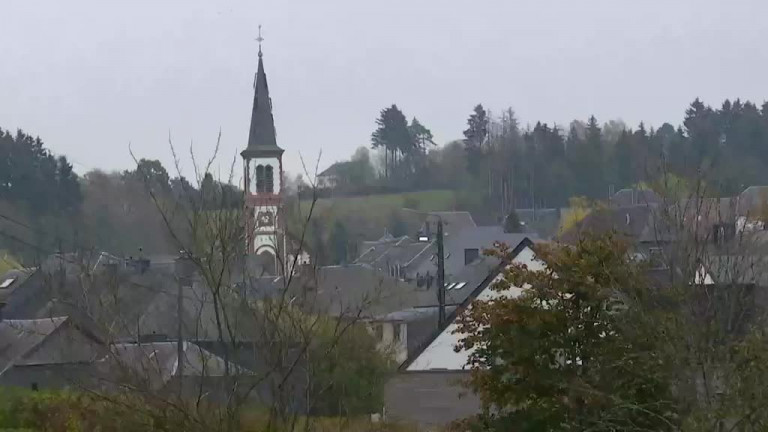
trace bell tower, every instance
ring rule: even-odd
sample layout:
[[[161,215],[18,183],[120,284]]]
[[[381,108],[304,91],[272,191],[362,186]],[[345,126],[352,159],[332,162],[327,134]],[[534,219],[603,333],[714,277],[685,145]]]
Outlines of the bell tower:
[[[254,84],[254,97],[247,148],[241,152],[244,164],[245,218],[246,242],[246,253],[257,257],[266,273],[280,275],[285,261],[285,240],[282,216],[282,200],[283,176],[282,155],[284,150],[277,145],[272,108],[263,61],[261,46],[262,39],[259,25],[259,38],[258,66]]]

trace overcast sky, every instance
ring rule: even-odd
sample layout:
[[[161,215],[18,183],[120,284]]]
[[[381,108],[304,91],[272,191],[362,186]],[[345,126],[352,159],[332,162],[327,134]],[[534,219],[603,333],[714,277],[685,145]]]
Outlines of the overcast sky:
[[[681,122],[685,108],[696,96],[718,106],[724,98],[741,98],[763,103],[768,92],[768,24],[768,0],[573,0],[487,1],[427,0],[192,1],[69,1],[0,0],[0,127],[39,135],[55,152],[66,154],[81,173],[93,168],[124,169],[131,166],[128,144],[139,157],[156,158],[171,167],[168,133],[181,151],[185,174],[191,173],[188,149],[192,141],[198,158],[210,155],[220,128],[222,136],[222,174],[247,142],[253,78],[257,62],[257,25],[263,23],[264,57],[273,103],[279,144],[285,149],[285,165],[292,174],[300,171],[299,154],[313,164],[322,149],[320,168],[348,157],[356,147],[368,145],[378,110],[395,102],[409,118],[415,116],[432,130],[440,144],[460,137],[471,108],[479,101],[492,110],[513,106],[523,124],[539,120],[563,124],[595,114],[601,122],[619,117],[630,124]]]

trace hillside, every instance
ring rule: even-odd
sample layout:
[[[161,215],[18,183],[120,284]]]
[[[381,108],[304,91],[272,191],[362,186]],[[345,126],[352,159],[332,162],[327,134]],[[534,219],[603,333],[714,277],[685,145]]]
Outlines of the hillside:
[[[308,243],[312,249],[330,249],[338,237],[338,225],[343,225],[343,241],[349,245],[348,258],[356,257],[355,247],[360,241],[380,238],[387,231],[395,235],[408,234],[411,219],[421,218],[412,213],[401,211],[404,207],[424,212],[453,210],[457,208],[457,198],[455,192],[448,190],[430,190],[415,192],[349,197],[339,197],[319,199],[316,203],[313,212],[312,221],[307,230]],[[289,205],[294,211],[289,223],[292,232],[300,233],[311,205],[311,200],[302,200],[298,206],[299,212],[296,212],[296,203]]]
[[[456,194],[450,190],[430,190],[423,191],[363,196],[323,198],[318,200],[315,206],[315,211],[319,214],[331,211],[341,214],[356,212],[361,212],[373,218],[379,217],[383,214],[388,214],[393,210],[398,210],[404,208],[409,208],[420,211],[443,211],[454,210],[456,203]],[[301,202],[302,213],[308,211],[312,200],[305,200]]]

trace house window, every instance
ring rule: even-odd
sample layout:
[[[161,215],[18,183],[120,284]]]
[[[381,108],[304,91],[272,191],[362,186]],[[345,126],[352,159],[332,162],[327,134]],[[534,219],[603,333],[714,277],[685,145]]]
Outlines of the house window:
[[[472,249],[465,249],[464,251],[464,255],[465,259],[464,260],[466,266],[476,260],[479,256],[479,249],[475,248],[470,248]]]
[[[262,165],[258,165],[256,168],[256,192],[264,192],[266,187],[265,176],[265,167]]]
[[[274,178],[273,167],[270,165],[266,165],[265,172],[265,192],[270,193],[274,193]]]
[[[403,324],[395,324],[394,329],[394,338],[395,342],[400,342],[402,338],[402,334],[401,333],[403,328]]]
[[[666,262],[665,262],[662,248],[650,248],[648,254],[649,263],[652,268],[657,269],[661,269],[666,268]]]

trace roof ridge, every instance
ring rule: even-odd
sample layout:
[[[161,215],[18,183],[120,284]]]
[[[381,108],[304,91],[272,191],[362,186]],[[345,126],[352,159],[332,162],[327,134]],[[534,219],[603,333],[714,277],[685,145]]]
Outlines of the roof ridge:
[[[409,262],[405,264],[406,267],[413,263],[413,261],[421,255],[435,243],[435,241],[433,240],[426,244],[424,248],[413,257]]]
[[[427,339],[418,346],[417,350],[404,361],[397,369],[402,371],[407,369],[457,318],[458,314],[462,311],[481,293],[482,293],[493,280],[509,263],[503,261],[498,264],[478,286],[447,316],[443,327],[438,326]],[[526,236],[512,251],[512,259],[516,258],[524,248],[533,246],[534,242]]]

